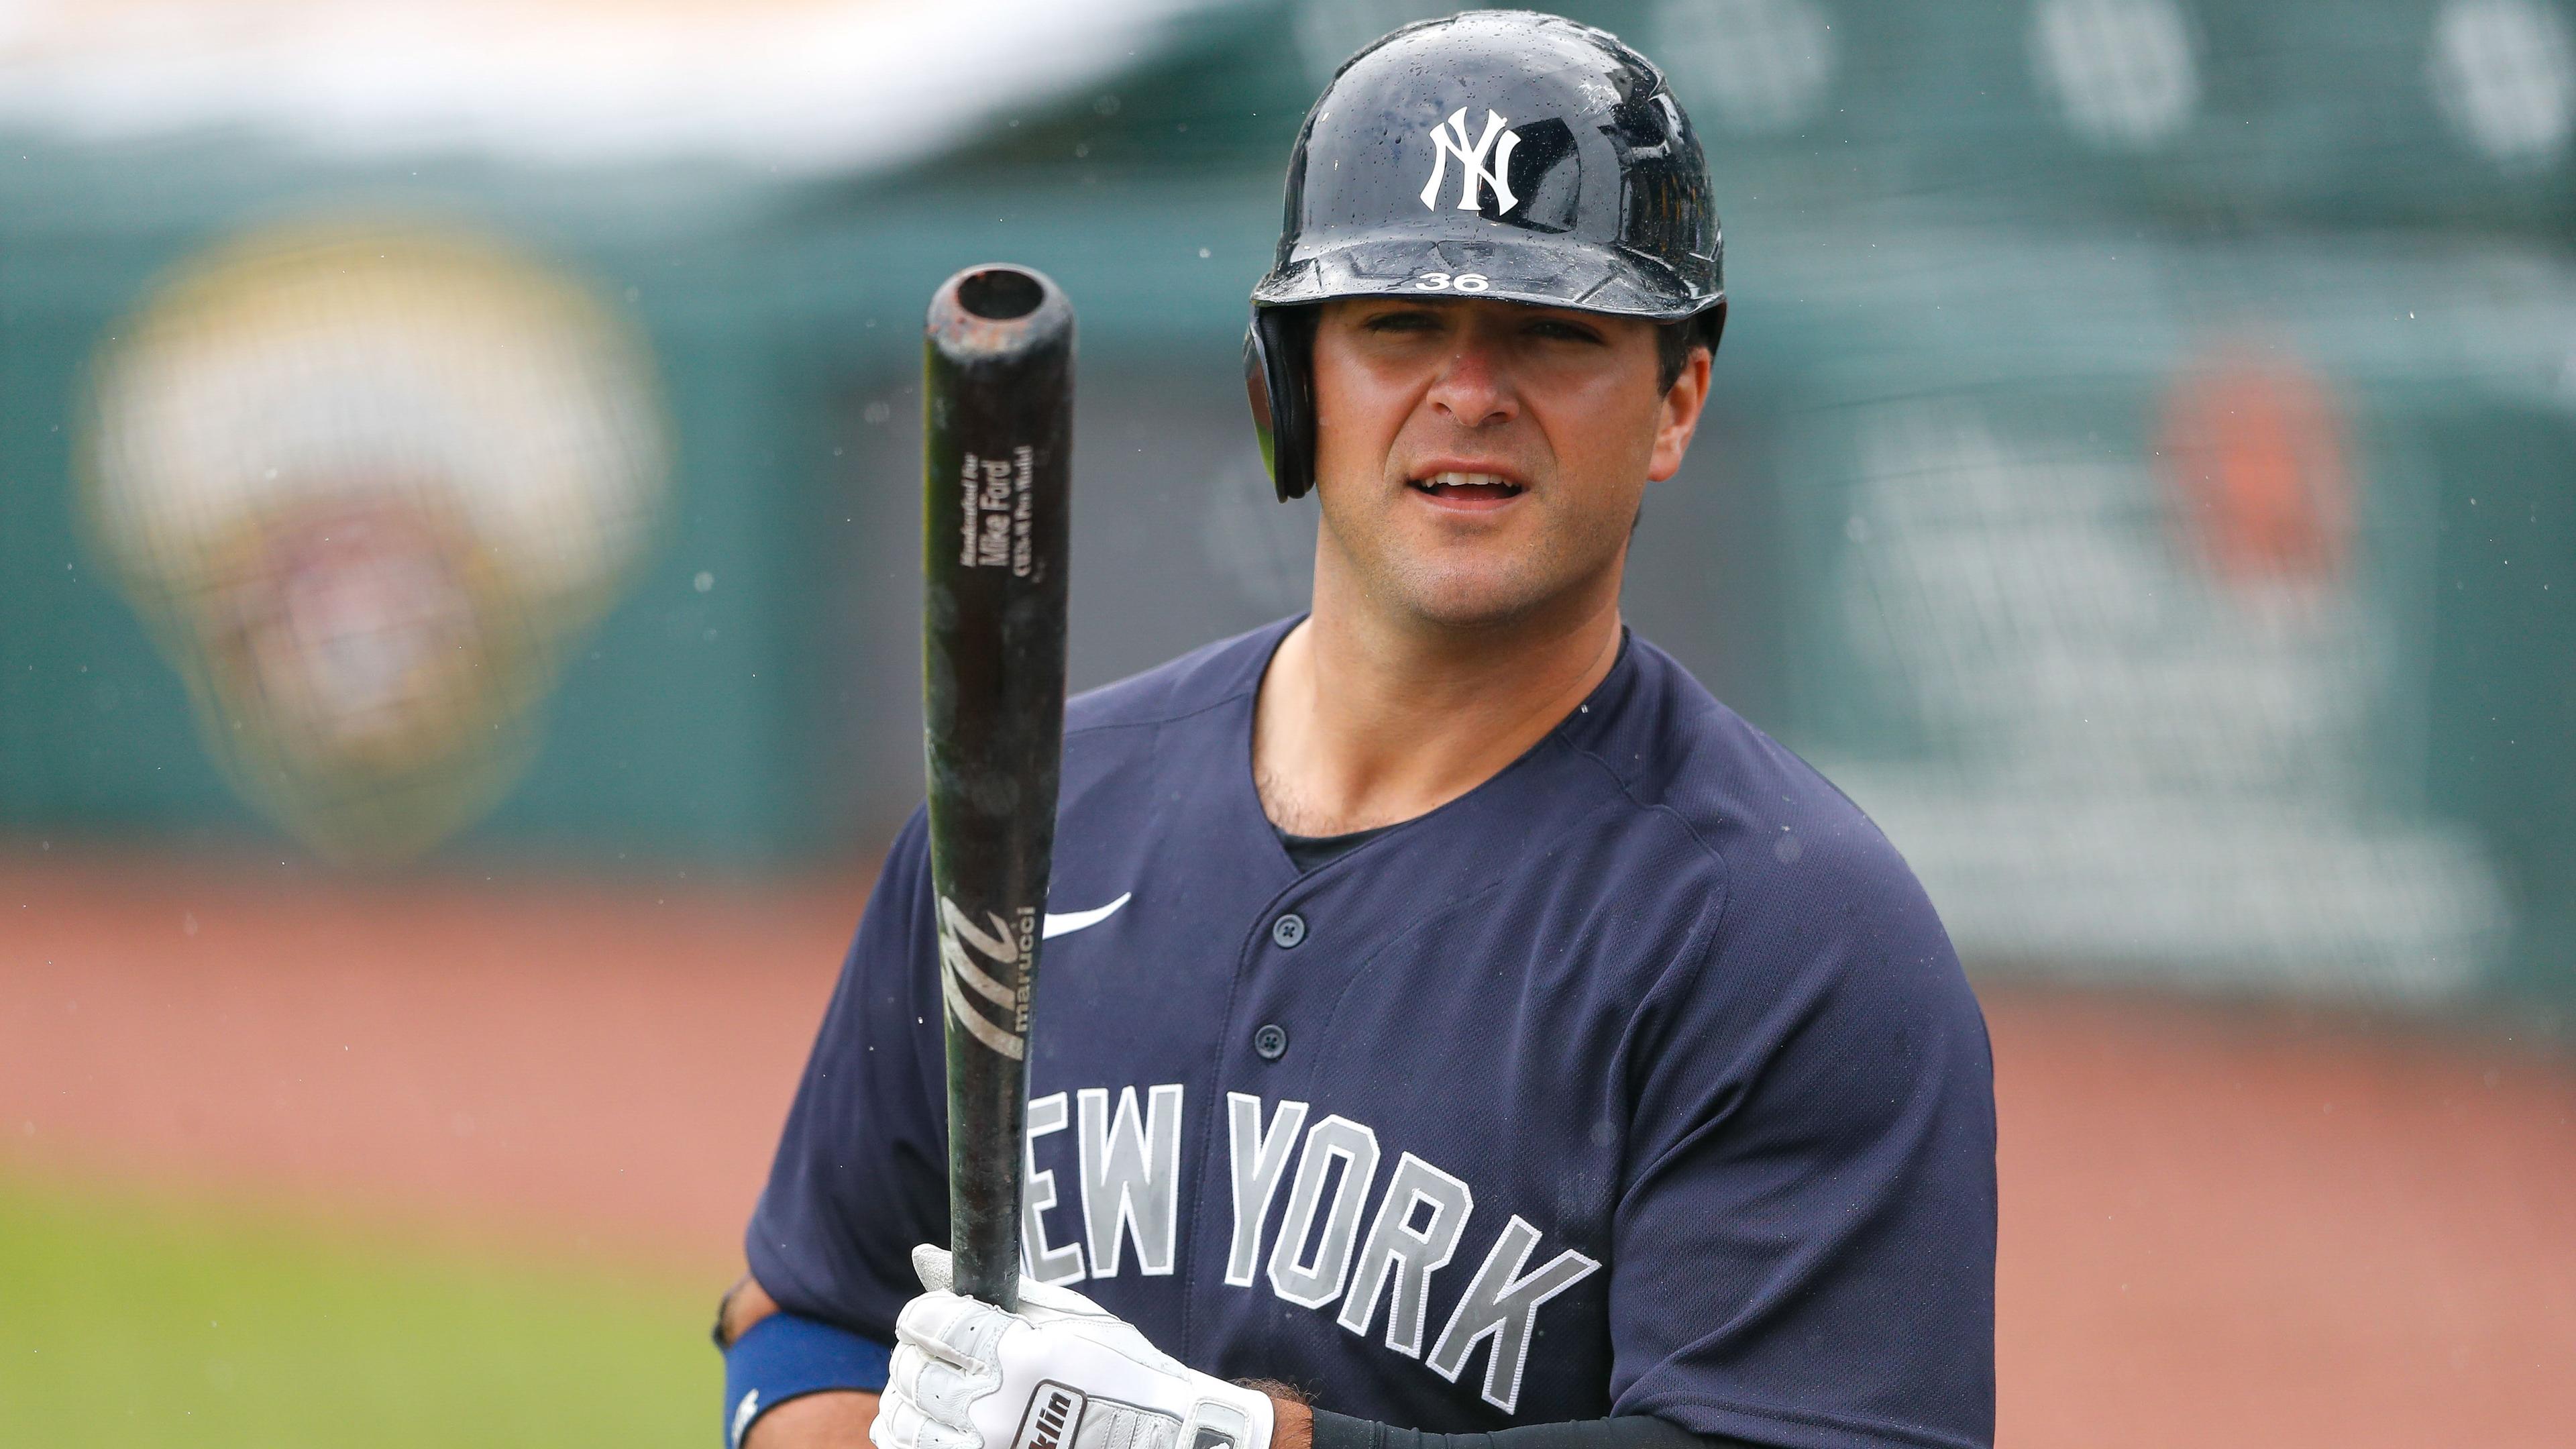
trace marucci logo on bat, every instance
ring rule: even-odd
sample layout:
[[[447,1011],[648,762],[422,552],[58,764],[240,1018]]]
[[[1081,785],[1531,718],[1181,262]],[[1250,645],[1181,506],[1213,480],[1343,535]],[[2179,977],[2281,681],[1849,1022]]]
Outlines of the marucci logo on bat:
[[[1099,908],[1066,914],[1044,914],[1023,907],[1016,928],[997,913],[988,913],[989,932],[971,920],[945,895],[939,899],[939,933],[943,996],[948,1010],[971,1035],[991,1049],[1014,1060],[1022,1059],[1028,1019],[1026,977],[1034,941],[1085,929],[1117,913],[1132,898],[1130,892]],[[1007,1030],[966,999],[969,990],[1007,1012],[1011,1024]],[[1015,978],[1009,985],[977,964],[971,949]]]
[[[970,918],[943,894],[939,899],[939,947],[942,964],[942,992],[948,1011],[979,1043],[1012,1060],[1022,1060],[1029,1013],[1025,967],[1039,932],[1039,913],[1033,908],[1019,908],[1016,926],[997,913],[988,913],[989,933]],[[968,989],[1006,1012],[1009,1026],[1000,1025],[966,999]],[[1013,977],[1008,985],[975,963],[969,947]]]

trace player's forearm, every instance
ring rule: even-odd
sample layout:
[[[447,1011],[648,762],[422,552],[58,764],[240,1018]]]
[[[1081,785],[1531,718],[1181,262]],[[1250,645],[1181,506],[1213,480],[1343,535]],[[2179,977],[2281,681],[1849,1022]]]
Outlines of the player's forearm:
[[[760,1412],[742,1435],[737,1449],[866,1449],[881,1397],[874,1391],[835,1388],[800,1393]],[[752,1329],[780,1314],[781,1308],[752,1275],[746,1274],[728,1292],[719,1307],[715,1339],[719,1347],[729,1351]]]
[[[1311,1449],[1313,1420],[1310,1408],[1303,1402],[1275,1391],[1269,1391],[1274,1413],[1274,1422],[1270,1449]]]
[[[740,1449],[865,1449],[879,1402],[879,1394],[853,1391],[824,1391],[789,1400],[757,1418],[746,1436]]]
[[[1664,1418],[1642,1415],[1521,1426],[1489,1433],[1442,1434],[1422,1432],[1283,1403],[1272,1449],[1752,1449],[1735,1440],[1700,1436]],[[1289,1413],[1293,1410],[1296,1427],[1291,1431]]]
[[[719,1303],[715,1339],[719,1350],[728,1348],[754,1325],[780,1311],[777,1304],[752,1274],[745,1273],[727,1291]]]

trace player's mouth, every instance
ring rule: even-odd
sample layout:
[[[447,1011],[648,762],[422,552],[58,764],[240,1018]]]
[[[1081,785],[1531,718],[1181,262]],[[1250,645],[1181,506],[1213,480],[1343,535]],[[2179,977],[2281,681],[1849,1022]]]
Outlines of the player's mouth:
[[[1524,485],[1500,474],[1479,471],[1443,470],[1411,480],[1409,487],[1451,508],[1475,510],[1498,508],[1525,492]]]

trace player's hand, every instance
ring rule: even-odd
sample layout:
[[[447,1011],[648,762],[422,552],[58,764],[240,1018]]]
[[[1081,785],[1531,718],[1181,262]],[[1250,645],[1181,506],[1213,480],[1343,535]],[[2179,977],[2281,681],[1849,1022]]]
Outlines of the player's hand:
[[[876,1449],[1075,1449],[1076,1444],[1120,1444],[1132,1449],[1270,1449],[1274,1413],[1267,1395],[1188,1368],[1153,1347],[1141,1333],[1078,1293],[1021,1279],[1021,1309],[1014,1314],[951,1292],[950,1254],[926,1244],[913,1252],[913,1264],[927,1291],[900,1311],[889,1379],[869,1436]]]

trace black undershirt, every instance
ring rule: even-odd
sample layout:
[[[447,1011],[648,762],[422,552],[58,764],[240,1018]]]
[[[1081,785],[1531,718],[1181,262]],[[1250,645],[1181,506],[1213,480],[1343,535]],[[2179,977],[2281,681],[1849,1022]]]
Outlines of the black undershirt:
[[[1293,834],[1274,825],[1274,830],[1290,859],[1301,874],[1308,873],[1394,827],[1390,825],[1330,836],[1305,836]]]
[[[1742,1441],[1721,1437],[1703,1437],[1665,1419],[1648,1415],[1626,1415],[1602,1419],[1521,1426],[1494,1432],[1445,1435],[1398,1428],[1319,1410],[1313,1410],[1312,1449],[1754,1449]]]

